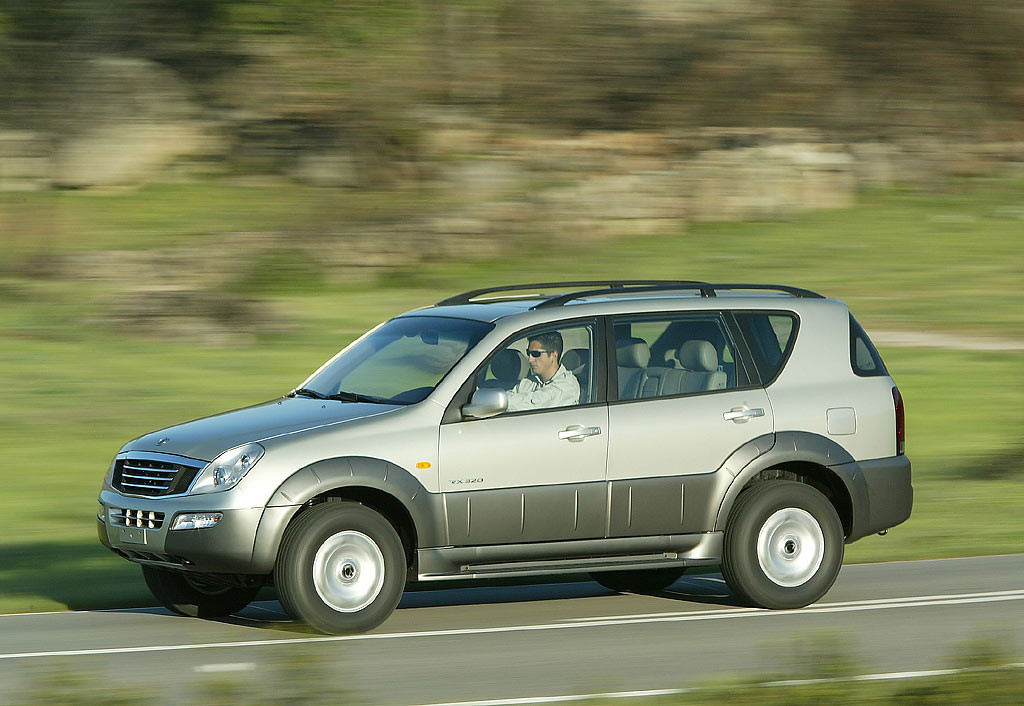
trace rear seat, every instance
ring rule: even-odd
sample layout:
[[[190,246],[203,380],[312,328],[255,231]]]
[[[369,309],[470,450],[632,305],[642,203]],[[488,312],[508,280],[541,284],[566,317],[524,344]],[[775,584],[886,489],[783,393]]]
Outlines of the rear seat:
[[[646,369],[640,388],[640,397],[648,398],[722,389],[726,389],[726,374],[718,370],[718,354],[711,342],[700,340],[693,340],[685,343],[676,353],[681,369],[662,367],[650,367]]]
[[[617,340],[616,345],[619,399],[651,398],[723,389],[727,387],[727,374],[718,369],[718,354],[712,343],[705,340],[693,340],[685,342],[675,353],[681,369],[657,366],[648,367],[650,360],[650,348],[643,339],[633,337]]]
[[[711,342],[704,340],[691,340],[683,344],[677,352],[677,359],[682,367],[683,378],[680,389],[680,393],[725,389],[727,385],[727,374],[719,370],[719,363],[717,350]]]
[[[643,388],[647,366],[650,360],[650,347],[644,339],[633,337],[616,340],[616,352],[618,387],[618,399],[634,399],[640,396],[639,392]]]

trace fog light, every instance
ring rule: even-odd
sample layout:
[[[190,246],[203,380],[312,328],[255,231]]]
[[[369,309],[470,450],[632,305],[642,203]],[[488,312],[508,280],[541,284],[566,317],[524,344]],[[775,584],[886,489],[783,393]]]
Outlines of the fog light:
[[[106,511],[102,503],[98,503],[99,510],[96,516],[97,520],[102,523],[106,525]]]
[[[170,528],[171,531],[177,530],[200,529],[208,528],[217,524],[222,518],[222,513],[215,513],[185,513],[177,515],[174,519]]]

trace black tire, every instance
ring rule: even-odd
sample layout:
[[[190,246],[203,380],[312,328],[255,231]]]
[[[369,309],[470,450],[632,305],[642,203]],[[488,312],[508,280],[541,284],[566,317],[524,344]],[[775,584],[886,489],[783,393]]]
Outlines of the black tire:
[[[327,502],[309,509],[293,521],[285,531],[274,572],[274,578],[280,601],[290,615],[325,633],[336,634],[365,632],[382,623],[395,609],[405,587],[407,571],[406,555],[399,535],[388,520],[370,508],[353,502]]]
[[[824,495],[811,486],[793,481],[778,480],[757,484],[743,491],[737,499],[726,525],[721,570],[732,592],[747,605],[775,609],[790,609],[803,607],[819,599],[832,586],[842,565],[844,549],[844,534],[836,510]]]
[[[602,586],[618,592],[625,592],[648,593],[660,591],[671,585],[682,576],[685,570],[684,568],[663,568],[659,569],[631,570],[594,572],[590,574],[591,578]]]
[[[154,596],[163,606],[176,613],[191,617],[208,618],[217,618],[233,614],[245,608],[255,597],[261,587],[234,587],[203,581],[198,577],[193,578],[184,573],[143,565],[142,570],[146,584]]]

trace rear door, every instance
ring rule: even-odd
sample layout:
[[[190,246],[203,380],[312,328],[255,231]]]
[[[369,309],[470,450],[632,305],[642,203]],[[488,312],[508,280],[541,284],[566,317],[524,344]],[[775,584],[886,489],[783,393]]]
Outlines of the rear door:
[[[737,448],[749,441],[774,431],[772,411],[767,395],[749,362],[740,358],[734,337],[721,312],[616,317],[612,326],[619,351],[629,351],[630,368],[611,364],[608,370],[631,376],[629,384],[609,385],[610,391],[622,390],[621,398],[610,402],[608,474],[610,489],[609,537],[672,534],[707,531],[713,474]],[[646,366],[636,366],[650,353]]]

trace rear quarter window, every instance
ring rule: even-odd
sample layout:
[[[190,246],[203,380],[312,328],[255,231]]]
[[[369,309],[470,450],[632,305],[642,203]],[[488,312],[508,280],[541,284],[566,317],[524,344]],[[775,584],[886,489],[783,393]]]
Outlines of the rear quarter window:
[[[863,329],[851,314],[850,319],[850,349],[851,365],[855,374],[862,377],[883,376],[889,375],[878,352]]]
[[[756,311],[758,312],[735,312],[734,317],[748,346],[756,368],[764,385],[767,386],[777,378],[790,354],[796,338],[799,325],[797,316],[791,312]]]

